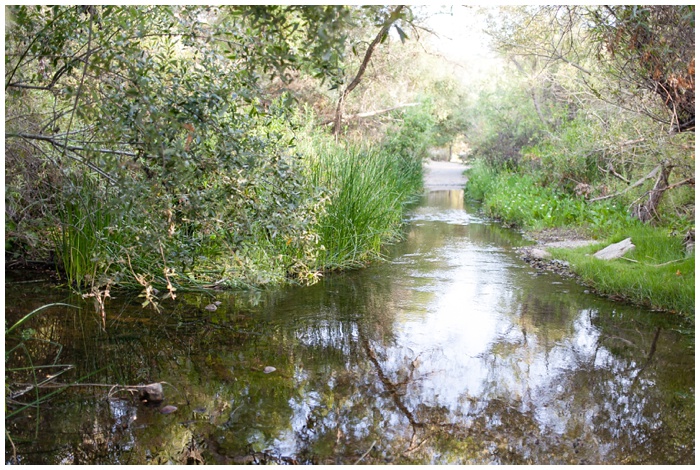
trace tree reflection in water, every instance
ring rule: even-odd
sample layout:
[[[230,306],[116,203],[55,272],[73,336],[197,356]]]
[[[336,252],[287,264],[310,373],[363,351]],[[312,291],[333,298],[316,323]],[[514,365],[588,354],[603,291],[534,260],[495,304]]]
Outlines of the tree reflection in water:
[[[613,463],[690,463],[694,461],[694,356],[670,317],[587,296],[581,287],[551,275],[538,276],[516,258],[510,247],[518,242],[518,235],[464,212],[460,197],[438,191],[414,211],[405,241],[390,254],[391,262],[346,275],[332,276],[310,288],[246,294],[218,295],[223,304],[213,313],[203,309],[212,299],[202,295],[181,295],[160,314],[141,310],[137,299],[112,299],[105,332],[83,300],[55,291],[6,291],[8,323],[40,303],[59,301],[84,305],[82,311],[56,310],[35,318],[32,327],[44,341],[32,345],[34,357],[56,356],[55,344],[63,345],[60,361],[76,365],[65,382],[100,371],[89,379],[97,383],[137,384],[167,381],[165,404],[178,406],[177,412],[166,415],[140,404],[137,397],[124,392],[107,401],[106,390],[74,387],[51,400],[36,413],[26,412],[6,421],[6,428],[16,443],[19,463],[270,463],[502,463],[506,464]],[[267,365],[277,369],[264,374]]]

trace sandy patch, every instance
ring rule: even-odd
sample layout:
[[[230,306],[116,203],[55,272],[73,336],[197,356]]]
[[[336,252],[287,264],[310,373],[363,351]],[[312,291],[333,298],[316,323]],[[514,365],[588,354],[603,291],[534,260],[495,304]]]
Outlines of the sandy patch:
[[[456,162],[428,161],[424,166],[424,187],[431,190],[448,189],[464,189],[468,178],[463,174],[465,170],[469,168],[467,165]]]

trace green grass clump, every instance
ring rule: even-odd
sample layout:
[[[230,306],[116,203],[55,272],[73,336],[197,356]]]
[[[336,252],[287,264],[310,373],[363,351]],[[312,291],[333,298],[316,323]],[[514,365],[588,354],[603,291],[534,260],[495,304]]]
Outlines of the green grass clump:
[[[330,198],[324,213],[319,217],[318,226],[319,242],[323,247],[318,259],[319,267],[323,270],[345,269],[362,266],[374,260],[381,259],[381,247],[400,238],[405,205],[420,188],[422,167],[408,164],[395,155],[372,148],[342,147],[332,142],[318,140],[306,153],[310,180],[315,186],[324,188]]]
[[[608,261],[600,260],[591,255],[605,245],[599,245],[572,250],[561,249],[552,250],[556,257],[569,261],[574,271],[584,282],[593,286],[600,293],[622,297],[632,302],[679,313],[688,318],[694,320],[695,297],[695,264],[694,255],[687,256],[681,240],[677,237],[670,237],[667,230],[648,226],[627,227],[627,229],[609,237],[604,244],[615,243],[629,237],[635,247],[622,258]]]
[[[79,290],[90,284],[90,276],[93,276],[98,268],[96,258],[104,243],[104,238],[112,221],[111,215],[103,200],[95,182],[88,176],[83,176],[77,183],[69,187],[72,192],[64,197],[58,211],[60,222],[60,229],[53,234],[55,250],[60,261],[60,265],[70,285]]]

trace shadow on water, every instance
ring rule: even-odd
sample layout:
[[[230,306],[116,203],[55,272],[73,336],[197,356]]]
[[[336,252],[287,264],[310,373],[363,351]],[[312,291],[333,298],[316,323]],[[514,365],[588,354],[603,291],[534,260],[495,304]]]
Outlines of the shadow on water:
[[[182,295],[159,314],[141,308],[139,298],[114,298],[109,304],[107,329],[84,300],[40,284],[6,284],[6,315],[8,324],[36,306],[59,301],[83,306],[81,310],[55,308],[35,318],[31,326],[42,340],[30,346],[35,363],[58,361],[76,366],[59,380],[66,382],[94,373],[87,381],[96,384],[144,384],[165,381],[166,400],[156,408],[143,405],[134,393],[96,386],[72,387],[43,404],[5,421],[22,464],[94,463],[317,463],[321,464],[446,463],[694,463],[694,357],[687,340],[674,332],[673,322],[659,314],[597,298],[573,282],[548,273],[540,275],[519,260],[513,248],[526,243],[517,233],[482,219],[472,207],[465,210],[462,191],[430,191],[409,216],[406,240],[390,249],[389,261],[360,271],[330,276],[315,286],[269,292],[216,294],[222,305],[213,313],[203,309],[213,299],[202,295]],[[6,462],[13,462],[12,448],[6,444]],[[164,404],[177,407],[173,413],[161,413]],[[12,390],[20,376],[6,378]]]

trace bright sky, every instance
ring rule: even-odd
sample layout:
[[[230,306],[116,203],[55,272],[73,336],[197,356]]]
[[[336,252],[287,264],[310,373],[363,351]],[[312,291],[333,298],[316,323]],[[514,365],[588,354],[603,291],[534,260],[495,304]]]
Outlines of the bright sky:
[[[472,5],[450,5],[440,6],[436,5],[422,6],[411,6],[417,15],[430,15],[427,21],[428,27],[438,34],[438,37],[433,37],[429,40],[448,58],[462,66],[455,68],[455,73],[460,75],[463,81],[469,81],[490,71],[499,61],[489,47],[489,39],[482,31],[484,20],[480,11],[483,7]],[[427,40],[428,35],[424,33]]]

